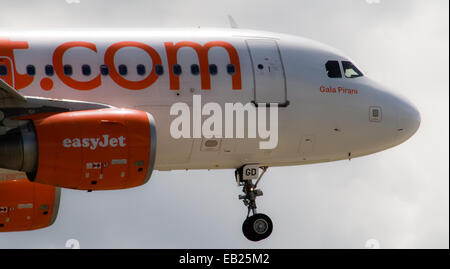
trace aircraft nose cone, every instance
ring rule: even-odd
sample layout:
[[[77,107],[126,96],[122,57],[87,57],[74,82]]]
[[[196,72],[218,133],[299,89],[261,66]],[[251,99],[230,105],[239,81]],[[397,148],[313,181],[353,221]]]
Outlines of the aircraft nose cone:
[[[398,131],[401,142],[405,141],[415,134],[419,127],[421,122],[421,117],[420,113],[416,107],[412,104],[406,101],[407,100],[402,100],[398,108]]]

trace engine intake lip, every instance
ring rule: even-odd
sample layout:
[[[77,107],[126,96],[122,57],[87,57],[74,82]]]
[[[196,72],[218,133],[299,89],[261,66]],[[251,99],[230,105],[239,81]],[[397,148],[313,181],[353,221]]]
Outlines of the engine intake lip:
[[[23,147],[23,163],[21,171],[24,171],[30,174],[35,174],[36,170],[38,166],[38,146],[36,133],[34,125],[31,121],[26,124],[21,126],[21,130]]]
[[[156,147],[157,143],[156,124],[154,118],[150,113],[146,113],[147,115],[150,127],[150,140],[151,138],[150,145],[150,149],[149,162],[146,175],[143,184],[146,184],[149,180],[154,169],[154,166],[156,158]]]

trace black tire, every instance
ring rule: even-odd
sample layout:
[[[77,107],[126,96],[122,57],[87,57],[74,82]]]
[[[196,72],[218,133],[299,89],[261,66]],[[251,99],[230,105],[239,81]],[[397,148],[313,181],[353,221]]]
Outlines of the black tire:
[[[273,228],[273,224],[271,220],[267,215],[263,214],[255,214],[244,221],[242,228],[244,235],[248,240],[253,241],[259,241],[267,238],[272,232]]]
[[[253,241],[257,241],[256,238],[254,238],[250,228],[250,218],[246,218],[242,226],[242,230],[244,235],[248,240]]]

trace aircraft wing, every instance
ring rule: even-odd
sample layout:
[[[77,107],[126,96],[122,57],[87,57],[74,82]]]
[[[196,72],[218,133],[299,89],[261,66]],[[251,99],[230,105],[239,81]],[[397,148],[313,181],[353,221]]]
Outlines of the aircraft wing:
[[[112,106],[99,103],[79,101],[75,100],[60,99],[44,98],[40,97],[24,96],[17,91],[1,79],[0,80],[0,113],[0,128],[3,126],[7,126],[7,120],[13,117],[19,117],[42,113],[61,112],[78,111],[96,109],[113,108]]]
[[[20,94],[14,89],[1,79],[0,80],[0,107],[4,104],[15,104],[19,105],[27,102],[25,97]]]

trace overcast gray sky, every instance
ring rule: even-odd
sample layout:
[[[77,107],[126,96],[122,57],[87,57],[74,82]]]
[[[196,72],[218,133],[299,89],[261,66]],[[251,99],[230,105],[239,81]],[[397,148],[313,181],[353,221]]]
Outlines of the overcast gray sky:
[[[0,248],[64,248],[67,240],[73,238],[79,240],[81,248],[364,248],[367,240],[378,239],[381,248],[449,248],[449,4],[448,0],[333,0],[271,1],[267,0],[187,1],[183,0],[153,1],[83,0],[70,4],[63,0],[0,0],[2,11],[0,18],[0,32],[23,29],[98,27],[228,27],[227,14],[233,15],[240,27],[286,33],[308,37],[331,45],[346,53],[373,78],[390,87],[413,102],[421,112],[422,122],[419,131],[405,143],[392,149],[366,157],[332,163],[269,169],[260,185],[265,195],[257,201],[260,211],[269,215],[274,222],[274,231],[269,239],[256,243],[247,241],[241,233],[241,226],[247,211],[237,197],[241,190],[236,186],[232,170],[155,172],[147,185],[129,190],[90,193],[63,189],[58,219],[52,227],[37,231],[0,234]]]

